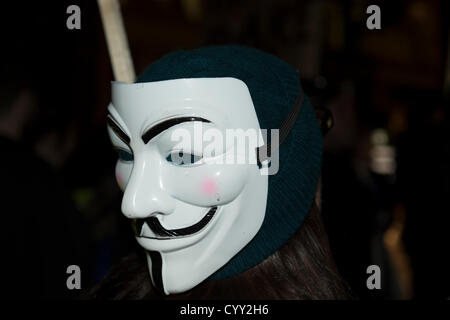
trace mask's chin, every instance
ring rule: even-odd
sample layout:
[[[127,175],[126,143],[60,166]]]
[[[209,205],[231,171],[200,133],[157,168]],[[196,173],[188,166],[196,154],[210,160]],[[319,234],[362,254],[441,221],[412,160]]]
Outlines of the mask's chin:
[[[152,282],[157,291],[165,295],[181,293],[191,289],[202,281],[224,263],[216,260],[211,250],[222,257],[222,252],[216,252],[217,236],[221,239],[224,230],[228,229],[221,230],[224,226],[224,220],[234,220],[238,210],[233,210],[235,203],[225,205],[209,207],[198,222],[186,227],[174,229],[166,229],[160,223],[155,227],[151,222],[145,221],[141,230],[141,236],[136,237],[137,241],[146,251],[149,270]],[[208,266],[212,262],[214,267]]]
[[[163,294],[171,294],[183,292],[191,288],[204,279],[201,278],[192,283],[188,276],[184,280],[188,282],[184,285],[178,280],[179,285],[172,286],[167,284],[164,274],[167,274],[167,265],[165,269],[163,265],[173,258],[175,253],[175,258],[178,263],[170,263],[173,267],[177,265],[181,267],[176,273],[183,270],[182,263],[190,260],[183,254],[184,248],[191,248],[206,236],[214,226],[223,207],[214,206],[209,208],[199,221],[187,227],[174,229],[168,229],[164,228],[156,217],[151,217],[142,221],[137,220],[133,220],[133,227],[135,231],[137,241],[146,251],[151,280],[156,290]],[[192,253],[187,253],[187,255],[193,257]]]

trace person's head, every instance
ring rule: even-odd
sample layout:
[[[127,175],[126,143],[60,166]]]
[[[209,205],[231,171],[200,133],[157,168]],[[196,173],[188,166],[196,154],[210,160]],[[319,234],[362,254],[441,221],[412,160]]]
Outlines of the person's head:
[[[112,102],[109,107],[108,130],[113,144],[120,154],[116,172],[117,181],[124,191],[122,206],[123,214],[132,220],[138,243],[146,250],[152,283],[165,294],[182,293],[196,286],[206,279],[217,280],[239,275],[255,268],[285,245],[299,229],[312,205],[319,177],[322,147],[321,132],[312,107],[302,91],[297,70],[273,56],[254,49],[235,46],[224,46],[177,52],[168,55],[151,65],[139,78],[136,84],[112,83]],[[285,139],[279,148],[272,148],[272,160],[279,156],[279,170],[268,176],[268,167],[278,165],[275,161],[258,161],[257,149],[266,144],[262,138],[261,129],[278,129],[283,124],[281,139]]]

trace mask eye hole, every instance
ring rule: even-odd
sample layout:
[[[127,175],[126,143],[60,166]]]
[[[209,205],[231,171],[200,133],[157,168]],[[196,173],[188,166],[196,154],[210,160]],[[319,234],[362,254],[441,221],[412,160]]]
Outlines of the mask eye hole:
[[[166,161],[174,165],[181,166],[188,166],[196,164],[198,164],[202,158],[202,156],[200,156],[186,152],[182,151],[173,151],[166,157]]]
[[[134,158],[133,154],[125,150],[121,149],[116,149],[116,150],[118,154],[119,160],[125,162],[131,162],[135,159]]]

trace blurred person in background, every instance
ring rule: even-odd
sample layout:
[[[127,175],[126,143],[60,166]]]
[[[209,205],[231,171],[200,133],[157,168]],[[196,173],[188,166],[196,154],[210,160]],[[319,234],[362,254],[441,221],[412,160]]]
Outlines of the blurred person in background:
[[[11,57],[2,58],[0,90],[0,147],[2,151],[0,166],[2,181],[0,188],[0,197],[2,217],[1,230],[1,249],[2,255],[1,272],[3,276],[2,285],[2,295],[6,298],[64,299],[74,297],[76,292],[69,290],[66,285],[68,265],[76,265],[88,272],[87,266],[89,250],[88,235],[81,217],[75,208],[60,176],[49,159],[64,159],[64,149],[56,146],[46,153],[49,157],[39,157],[34,150],[48,144],[48,139],[43,139],[32,129],[39,125],[39,89],[32,77],[35,73],[31,66],[26,64],[26,58],[16,65]],[[53,135],[58,136],[57,132],[53,131]]]

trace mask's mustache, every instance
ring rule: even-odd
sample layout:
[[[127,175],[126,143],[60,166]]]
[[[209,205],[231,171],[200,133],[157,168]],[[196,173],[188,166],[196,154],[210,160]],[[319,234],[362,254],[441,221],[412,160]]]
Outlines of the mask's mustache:
[[[155,217],[151,217],[144,219],[133,219],[132,226],[137,237],[142,237],[142,229],[145,222],[155,235],[163,237],[174,237],[190,235],[195,233],[199,231],[205,227],[209,222],[212,218],[217,210],[217,206],[215,206],[210,208],[210,210],[206,214],[200,221],[195,224],[188,227],[176,229],[166,229],[160,224],[159,220]]]

